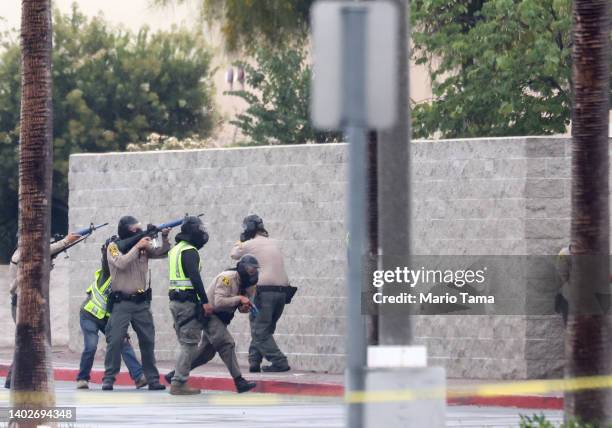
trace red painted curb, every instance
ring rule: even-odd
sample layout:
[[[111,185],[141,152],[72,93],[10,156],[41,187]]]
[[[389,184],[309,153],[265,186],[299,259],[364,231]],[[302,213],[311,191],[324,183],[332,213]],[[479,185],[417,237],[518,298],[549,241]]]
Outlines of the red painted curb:
[[[255,392],[293,395],[326,396],[331,397],[344,395],[344,389],[343,385],[318,383],[295,382],[272,380],[257,380],[257,386],[254,390]],[[231,378],[191,375],[188,383],[192,386],[206,390],[228,391],[235,392],[235,387],[234,382]],[[78,371],[77,369],[61,368],[54,368],[54,379],[62,381],[75,381]],[[120,372],[116,378],[115,385],[134,386],[134,383],[127,373]],[[102,384],[103,371],[99,370],[92,370],[90,376],[90,383]],[[8,365],[4,364],[0,364],[0,376],[6,376]],[[159,382],[166,383],[162,375]]]
[[[482,397],[448,398],[447,403],[452,406],[458,405],[469,406],[502,407],[508,407],[524,409],[563,410],[563,397],[531,396],[500,396],[498,397]],[[271,380],[258,380],[254,392],[307,396],[332,397],[341,397],[344,393],[344,386],[336,384],[314,383]],[[235,388],[233,380],[229,378],[194,375],[188,380],[191,386],[206,390],[229,391],[234,392]],[[78,373],[77,369],[58,368],[54,370],[54,379],[64,381],[74,381]],[[135,385],[127,373],[119,373],[116,379],[115,385]],[[103,371],[99,370],[92,370],[90,382],[95,383],[101,383]],[[0,376],[6,376],[8,365],[0,363]],[[159,381],[166,383],[162,376]]]
[[[499,396],[497,397],[479,397],[449,398],[447,401],[448,405],[455,406],[461,405],[465,406],[508,407],[524,409],[555,410],[563,410],[563,397],[529,396]]]

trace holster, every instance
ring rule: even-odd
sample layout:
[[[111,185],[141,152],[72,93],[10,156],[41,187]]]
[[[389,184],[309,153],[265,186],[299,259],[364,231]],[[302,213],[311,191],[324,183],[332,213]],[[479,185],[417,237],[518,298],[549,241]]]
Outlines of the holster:
[[[112,313],[113,308],[114,304],[113,293],[110,293],[107,299],[107,304],[106,309],[109,314]]]
[[[286,304],[290,304],[294,296],[298,289],[299,288],[289,285],[286,288],[286,295],[285,302]]]
[[[231,321],[234,317],[234,313],[227,312],[223,311],[218,311],[220,312],[215,312],[215,316],[217,316],[225,325],[229,325]]]

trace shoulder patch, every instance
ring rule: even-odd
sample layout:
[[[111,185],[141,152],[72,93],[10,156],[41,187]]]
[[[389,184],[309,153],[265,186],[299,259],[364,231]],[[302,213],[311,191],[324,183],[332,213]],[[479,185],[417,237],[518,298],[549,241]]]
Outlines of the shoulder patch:
[[[120,253],[117,245],[114,242],[109,245],[108,249],[112,257],[117,257]]]
[[[230,278],[226,276],[223,276],[222,279],[221,279],[224,285],[229,286],[231,282]]]

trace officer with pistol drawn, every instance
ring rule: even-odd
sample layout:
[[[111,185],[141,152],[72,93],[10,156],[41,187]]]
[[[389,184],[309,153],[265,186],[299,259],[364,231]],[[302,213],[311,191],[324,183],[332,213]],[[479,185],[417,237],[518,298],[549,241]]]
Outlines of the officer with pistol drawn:
[[[159,377],[154,354],[155,330],[150,306],[151,298],[151,289],[147,286],[148,258],[164,258],[170,249],[168,234],[170,229],[166,228],[162,229],[162,246],[154,249],[150,236],[145,236],[132,244],[135,236],[143,233],[140,223],[133,216],[125,216],[120,219],[118,226],[119,241],[110,243],[107,250],[107,257],[112,279],[112,292],[109,297],[109,306],[110,316],[105,329],[107,344],[102,390],[112,390],[116,375],[119,371],[121,363],[121,351],[128,327],[131,324],[138,337],[142,360],[143,370],[150,390],[162,390],[166,387],[159,383]],[[127,241],[131,245],[123,245]]]
[[[208,311],[204,307],[205,317],[199,319],[195,316],[187,316],[172,308],[173,315],[176,314],[175,321],[175,328],[180,341],[182,336],[186,334],[182,329],[187,328],[192,344],[198,334],[199,330],[203,330],[202,340],[195,351],[190,350],[191,360],[190,367],[184,365],[188,361],[179,359],[176,371],[166,374],[166,380],[172,379],[172,394],[179,382],[174,380],[179,376],[180,381],[186,380],[184,373],[208,362],[218,353],[232,376],[238,393],[243,393],[255,388],[256,383],[248,381],[242,377],[235,350],[235,342],[227,327],[233,318],[237,309],[242,313],[248,313],[251,309],[251,302],[249,297],[253,296],[258,277],[258,262],[252,255],[244,255],[238,262],[235,268],[228,269],[218,275],[206,291],[207,300],[213,309],[213,314],[208,316]],[[186,393],[198,393],[189,388],[184,388],[180,391],[191,391]]]

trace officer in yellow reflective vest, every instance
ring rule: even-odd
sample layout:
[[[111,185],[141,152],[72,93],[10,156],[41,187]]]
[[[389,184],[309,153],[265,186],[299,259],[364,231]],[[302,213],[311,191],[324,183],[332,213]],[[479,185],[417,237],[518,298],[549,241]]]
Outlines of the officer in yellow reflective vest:
[[[233,378],[237,392],[241,393],[246,392],[256,387],[256,383],[243,379],[236,355],[234,340],[227,327],[234,315],[236,309],[244,313],[249,312],[251,306],[246,289],[252,290],[257,282],[257,260],[249,255],[243,256],[235,269],[225,271],[216,278],[211,287],[205,292],[200,275],[200,261],[198,251],[203,241],[200,236],[205,232],[198,217],[184,223],[180,234],[176,236],[177,244],[169,253],[170,291],[170,309],[174,319],[174,325],[181,348],[175,370],[164,377],[171,383],[170,393],[176,395],[187,395],[200,393],[198,389],[190,388],[186,384],[190,370],[209,361],[218,353]]]
[[[86,291],[88,296],[81,306],[80,315],[80,324],[84,339],[84,347],[80,361],[80,368],[77,377],[77,389],[88,389],[88,385],[96,351],[100,331],[104,334],[107,321],[110,314],[107,310],[107,298],[111,291],[111,278],[106,257],[106,247],[112,240],[108,240],[102,248],[102,268],[94,273],[95,278]],[[138,360],[127,335],[122,347],[122,357],[137,388],[141,388],[147,385],[147,381],[143,374],[142,366]]]
[[[208,301],[200,273],[201,265],[198,250],[202,248],[208,240],[208,234],[201,220],[197,217],[187,217],[181,227],[181,231],[176,237],[177,244],[168,252],[169,272],[169,305],[174,322],[174,326],[180,346],[180,350],[176,363],[174,376],[165,378],[171,383],[170,394],[177,395],[186,395],[199,394],[200,390],[189,387],[187,383],[192,361],[197,351],[197,346],[200,341],[203,327],[201,322],[204,315],[212,315],[212,307]]]

